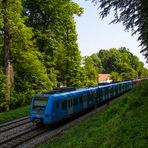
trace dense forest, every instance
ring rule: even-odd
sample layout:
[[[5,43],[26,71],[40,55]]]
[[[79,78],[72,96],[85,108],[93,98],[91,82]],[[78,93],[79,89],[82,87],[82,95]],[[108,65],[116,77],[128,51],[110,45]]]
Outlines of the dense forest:
[[[71,0],[32,0],[34,1],[26,0],[0,0],[0,58],[1,56],[0,65],[0,111],[8,110],[29,103],[32,95],[50,90],[54,87],[59,86],[73,86],[79,88],[98,84],[98,73],[110,73],[114,81],[119,81],[144,77],[148,76],[148,70],[144,68],[144,64],[124,47],[117,49],[112,48],[108,50],[102,49],[96,53],[86,57],[82,57],[77,43],[76,25],[74,19],[74,15],[80,16],[83,12],[83,8],[82,8]]]

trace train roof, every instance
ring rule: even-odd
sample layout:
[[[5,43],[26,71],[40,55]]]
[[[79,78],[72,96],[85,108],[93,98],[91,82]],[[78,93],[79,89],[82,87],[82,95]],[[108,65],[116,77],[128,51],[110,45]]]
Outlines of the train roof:
[[[53,94],[35,94],[34,97],[48,97],[52,95]]]
[[[133,82],[129,80],[129,81],[120,82],[106,85],[99,86],[99,88],[107,88],[113,86],[114,87],[120,84],[132,83]]]
[[[79,94],[79,95],[87,92],[88,93],[92,93],[90,92],[94,90],[97,88],[87,88],[83,89],[79,89],[75,91],[68,92],[59,94],[54,94],[50,97],[53,98],[56,100],[64,98],[68,96],[74,96],[78,94]]]
[[[50,97],[56,99],[57,97],[57,99],[65,97],[67,97],[67,95],[70,96],[75,96],[77,94],[82,94],[87,92],[90,93],[94,90],[101,89],[102,88],[106,89],[104,88],[112,87],[113,86],[114,87],[120,84],[131,83],[133,82],[131,81],[123,81],[125,82],[120,82],[112,84],[105,85],[92,87],[88,88],[81,88],[76,90],[68,91],[70,92],[57,93],[51,94],[53,93],[49,94],[51,93],[37,94],[33,96],[38,97],[48,97],[49,98]]]

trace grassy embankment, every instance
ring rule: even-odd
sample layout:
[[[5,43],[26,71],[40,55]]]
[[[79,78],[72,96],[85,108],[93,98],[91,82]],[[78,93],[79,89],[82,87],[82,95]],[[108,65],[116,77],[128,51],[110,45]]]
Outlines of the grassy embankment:
[[[26,106],[12,110],[8,111],[9,112],[4,112],[0,113],[0,123],[15,119],[23,117],[28,115],[29,113],[29,107],[31,106],[27,105],[29,106]]]
[[[148,147],[148,81],[144,82],[138,86],[136,86],[133,90],[126,94],[121,97],[123,98],[119,100],[114,104],[110,105],[100,112],[87,119],[79,124],[72,127],[65,131],[60,135],[39,146],[41,148],[51,148],[55,147],[60,148],[108,148],[144,148]]]

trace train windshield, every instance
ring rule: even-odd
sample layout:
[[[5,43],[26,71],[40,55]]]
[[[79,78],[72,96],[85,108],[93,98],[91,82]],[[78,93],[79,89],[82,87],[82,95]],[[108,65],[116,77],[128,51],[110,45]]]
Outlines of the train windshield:
[[[34,98],[33,109],[33,113],[42,114],[46,111],[45,110],[48,100],[48,97],[36,97]]]

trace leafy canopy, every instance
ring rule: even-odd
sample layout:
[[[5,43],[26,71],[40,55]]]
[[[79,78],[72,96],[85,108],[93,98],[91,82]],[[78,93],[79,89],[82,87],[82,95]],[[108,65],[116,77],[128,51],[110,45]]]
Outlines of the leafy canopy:
[[[132,34],[134,34],[138,33],[139,37],[138,39],[141,43],[139,44],[142,46],[142,50],[141,51],[147,60],[148,63],[148,1],[146,0],[90,0],[95,3],[99,5],[100,15],[103,19],[104,18],[109,15],[112,10],[113,10],[114,14],[114,18],[111,23],[120,23],[120,22],[124,25],[126,30],[131,30],[132,32]]]

